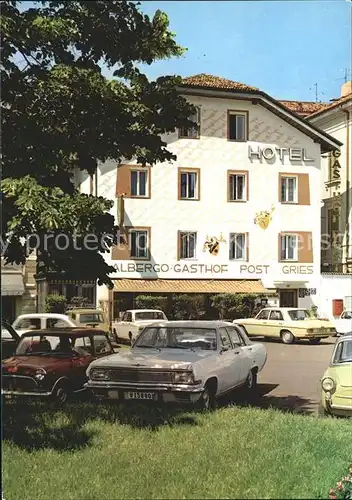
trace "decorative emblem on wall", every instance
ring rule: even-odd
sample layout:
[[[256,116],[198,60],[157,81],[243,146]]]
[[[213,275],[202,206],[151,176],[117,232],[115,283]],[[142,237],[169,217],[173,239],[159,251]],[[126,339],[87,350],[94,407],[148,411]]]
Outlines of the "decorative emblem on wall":
[[[273,204],[270,211],[262,211],[258,212],[255,214],[254,223],[263,229],[267,229],[272,219],[272,214],[275,209],[274,205]]]
[[[220,238],[218,238],[214,236],[211,237],[207,236],[203,247],[203,251],[204,253],[207,249],[208,250],[210,254],[215,256],[218,254],[219,250],[219,246],[221,242],[225,242],[226,244],[226,240],[223,237],[222,233],[221,232],[219,237]]]

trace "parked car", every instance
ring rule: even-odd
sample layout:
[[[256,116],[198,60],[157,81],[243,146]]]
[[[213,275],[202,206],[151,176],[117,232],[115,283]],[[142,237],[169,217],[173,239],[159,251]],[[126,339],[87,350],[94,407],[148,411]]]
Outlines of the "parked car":
[[[24,314],[17,317],[12,326],[20,336],[28,332],[31,332],[37,330],[59,328],[71,328],[77,326],[68,316],[63,314],[49,313],[32,313],[30,314]]]
[[[333,319],[332,321],[336,329],[338,335],[343,335],[348,332],[352,331],[352,311],[350,310],[347,310],[343,311],[338,319]]]
[[[2,395],[26,398],[51,398],[63,404],[69,396],[76,392],[85,390],[86,372],[89,365],[93,360],[110,355],[114,352],[108,336],[104,331],[93,328],[76,328],[67,329],[56,329],[33,332],[23,334],[15,354],[2,362]]]
[[[248,336],[261,336],[269,338],[281,338],[283,343],[288,344],[292,344],[297,339],[306,339],[312,344],[318,344],[323,338],[327,338],[336,334],[336,330],[333,324],[328,320],[311,318],[309,311],[305,309],[293,308],[274,307],[272,308],[264,308],[257,314],[255,318],[236,319],[233,322],[244,327]]]
[[[196,405],[204,409],[209,409],[215,406],[217,397],[236,388],[243,387],[250,393],[255,392],[258,373],[263,367],[266,361],[267,355],[265,345],[257,343],[253,344],[242,330],[232,323],[213,321],[161,321],[145,327],[129,350],[125,350],[101,360],[94,361],[87,370],[88,381],[86,385],[98,398],[107,398],[123,401],[140,400],[144,401],[172,403],[187,403]]]
[[[105,331],[108,332],[110,331],[109,323],[106,319],[104,314],[101,310],[93,308],[73,308],[66,311],[67,316],[79,327],[84,327],[88,326],[92,327],[96,327]]]
[[[133,342],[146,325],[150,324],[156,321],[167,320],[167,318],[163,311],[154,309],[132,309],[124,312],[122,315],[121,321],[113,322],[113,331],[116,336],[117,340],[128,340]]]
[[[352,334],[340,337],[336,342],[329,366],[321,380],[321,412],[332,415],[352,417]]]
[[[10,324],[2,320],[1,325],[1,348],[2,354],[1,356],[3,360],[13,355],[16,350],[18,344],[20,340],[19,336]]]

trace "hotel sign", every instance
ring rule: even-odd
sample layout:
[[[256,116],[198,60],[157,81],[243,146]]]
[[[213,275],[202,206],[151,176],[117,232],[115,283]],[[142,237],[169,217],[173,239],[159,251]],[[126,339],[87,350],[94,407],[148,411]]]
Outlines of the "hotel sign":
[[[286,156],[291,161],[315,162],[315,158],[310,158],[308,157],[304,148],[279,148],[268,146],[263,148],[259,146],[255,148],[248,146],[248,156],[251,161],[254,158],[260,160],[263,158],[268,161],[272,160],[276,161],[278,157],[282,163]]]

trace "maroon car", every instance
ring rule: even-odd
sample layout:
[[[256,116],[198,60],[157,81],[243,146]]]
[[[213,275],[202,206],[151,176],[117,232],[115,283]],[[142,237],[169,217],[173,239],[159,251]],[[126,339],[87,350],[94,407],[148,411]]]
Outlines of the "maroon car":
[[[35,332],[28,332],[22,336],[14,356],[2,361],[2,395],[6,396],[51,398],[63,404],[71,394],[84,390],[84,385],[86,381],[86,371],[90,363],[97,358],[113,354],[113,348],[107,335],[104,331],[93,328],[65,328],[61,329],[41,330]]]

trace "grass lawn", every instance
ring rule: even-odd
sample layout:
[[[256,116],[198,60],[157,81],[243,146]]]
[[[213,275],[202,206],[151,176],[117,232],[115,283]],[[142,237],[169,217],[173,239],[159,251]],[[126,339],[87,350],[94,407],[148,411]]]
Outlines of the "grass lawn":
[[[39,403],[26,406],[10,404],[3,411],[3,490],[5,500],[30,499],[75,499],[190,498],[327,498],[329,488],[336,483],[352,459],[352,426],[349,420],[311,417],[249,407],[224,407],[211,414],[182,412],[167,413],[152,407],[147,410],[143,407],[131,409],[119,406],[87,403],[68,404],[64,411],[57,411]]]

